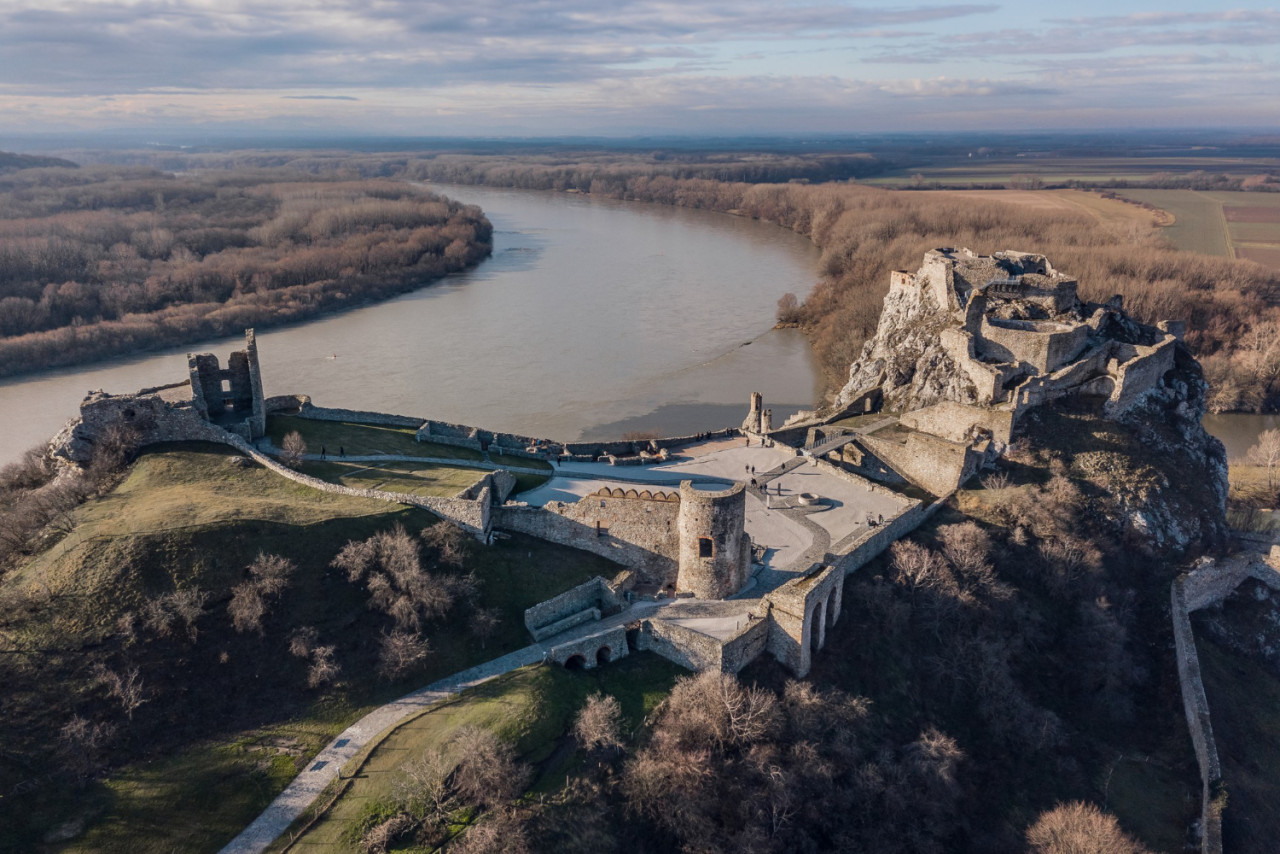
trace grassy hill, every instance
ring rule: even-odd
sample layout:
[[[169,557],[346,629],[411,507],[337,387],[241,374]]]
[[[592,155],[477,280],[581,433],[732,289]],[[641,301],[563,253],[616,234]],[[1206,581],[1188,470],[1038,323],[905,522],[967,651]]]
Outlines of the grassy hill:
[[[487,548],[465,540],[461,570],[433,564],[429,546],[421,547],[434,573],[474,574],[479,590],[473,605],[460,604],[424,628],[432,652],[395,683],[376,676],[379,638],[393,626],[387,616],[371,608],[369,592],[328,565],[345,544],[401,524],[412,535],[438,522],[424,510],[317,492],[282,478],[218,446],[194,444],[160,446],[143,454],[117,489],[80,507],[66,536],[0,583],[0,680],[8,689],[0,700],[6,738],[0,754],[0,792],[14,793],[0,799],[0,851],[56,850],[56,836],[110,839],[90,850],[127,851],[214,850],[245,826],[324,742],[369,708],[418,686],[527,644],[522,609],[597,574],[612,574],[618,567],[597,557],[519,536]],[[281,555],[297,564],[287,589],[270,603],[260,632],[235,632],[227,611],[232,592],[259,552]],[[306,661],[289,653],[290,635],[302,626],[315,629],[319,644],[332,645],[341,672],[332,684],[308,689]],[[129,718],[97,677],[99,665],[121,674],[136,668],[148,699]],[[165,627],[151,617],[152,602],[191,589],[204,597],[190,624],[174,618]],[[93,747],[71,745],[59,734],[76,715],[112,730]],[[482,609],[498,616],[498,626],[488,637],[470,632],[470,620]],[[82,788],[59,769],[87,767],[89,780]],[[174,805],[193,808],[174,821]]]

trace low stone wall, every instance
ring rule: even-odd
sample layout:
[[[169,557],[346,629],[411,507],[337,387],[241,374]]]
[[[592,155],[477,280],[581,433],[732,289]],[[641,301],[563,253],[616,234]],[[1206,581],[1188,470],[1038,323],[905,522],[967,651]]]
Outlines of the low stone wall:
[[[596,619],[617,612],[625,604],[604,578],[598,576],[552,598],[531,607],[524,612],[525,625],[537,641],[552,635],[549,629],[585,611],[596,610]],[[563,631],[566,626],[557,630]]]
[[[424,422],[421,418],[375,412],[319,407],[312,405],[309,398],[302,396],[297,396],[296,400],[305,401],[301,404],[298,416],[306,419],[372,424],[384,426],[405,427],[417,429]],[[272,398],[273,402],[282,398]]]

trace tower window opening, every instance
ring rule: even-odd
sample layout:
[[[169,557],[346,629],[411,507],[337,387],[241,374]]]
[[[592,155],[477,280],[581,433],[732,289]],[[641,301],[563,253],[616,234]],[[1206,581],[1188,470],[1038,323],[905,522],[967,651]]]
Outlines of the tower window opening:
[[[708,537],[698,537],[699,558],[710,558],[714,556],[714,544],[712,538]]]

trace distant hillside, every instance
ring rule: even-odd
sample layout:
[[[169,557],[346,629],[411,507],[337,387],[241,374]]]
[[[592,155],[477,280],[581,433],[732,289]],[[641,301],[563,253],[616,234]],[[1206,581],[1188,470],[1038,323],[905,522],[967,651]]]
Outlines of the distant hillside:
[[[79,164],[61,158],[26,155],[9,152],[0,151],[0,173],[30,168],[54,167],[79,168]]]

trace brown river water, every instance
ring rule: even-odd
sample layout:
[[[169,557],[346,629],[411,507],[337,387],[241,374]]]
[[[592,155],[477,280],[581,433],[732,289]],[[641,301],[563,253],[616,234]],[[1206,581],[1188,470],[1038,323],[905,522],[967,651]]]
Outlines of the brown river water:
[[[639,430],[675,435],[735,425],[744,417],[750,391],[761,391],[778,424],[794,411],[814,405],[820,387],[809,344],[797,330],[771,330],[777,299],[785,293],[807,294],[816,276],[818,251],[808,240],[776,226],[718,213],[549,192],[438,185],[445,195],[481,206],[495,226],[494,256],[479,267],[386,302],[259,334],[266,394],[308,393],[318,405],[415,415],[562,440],[618,437]],[[150,354],[0,381],[0,465],[58,431],[90,388],[124,393],[185,378],[187,350],[227,355],[242,339],[228,338]],[[1280,427],[1280,415],[1231,414],[1206,417],[1206,427],[1225,442],[1232,459],[1243,455],[1261,430]]]
[[[304,393],[318,405],[416,415],[563,440],[615,437],[634,431],[680,434],[738,424],[745,415],[750,391],[762,391],[777,423],[799,408],[812,407],[818,392],[816,370],[808,343],[796,330],[771,330],[777,299],[787,292],[805,295],[815,280],[818,252],[808,240],[782,228],[730,215],[548,192],[438,186],[441,193],[482,207],[496,228],[494,255],[478,267],[392,300],[258,335],[266,394]],[[230,339],[0,381],[0,465],[58,431],[90,388],[122,393],[186,378],[186,351],[213,351],[223,360],[243,339]]]

